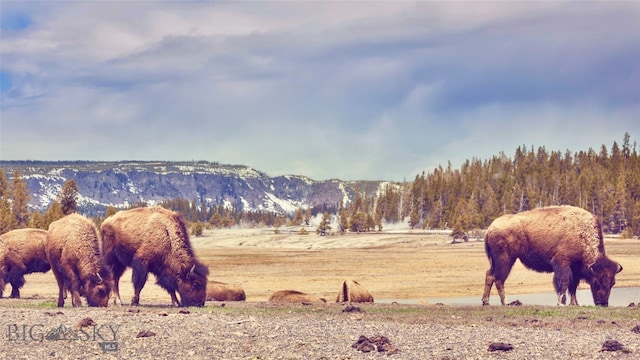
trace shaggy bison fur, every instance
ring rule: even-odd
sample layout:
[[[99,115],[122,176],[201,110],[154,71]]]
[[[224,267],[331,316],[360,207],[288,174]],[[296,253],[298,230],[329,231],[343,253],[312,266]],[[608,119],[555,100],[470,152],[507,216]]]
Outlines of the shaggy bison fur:
[[[102,260],[97,229],[92,221],[78,214],[70,214],[50,224],[45,247],[46,254],[59,287],[58,307],[63,307],[67,289],[72,293],[72,307],[82,306],[80,296],[84,296],[89,306],[107,306],[110,292],[112,287],[112,275]]]
[[[274,292],[270,297],[268,301],[275,302],[302,303],[326,303],[326,300],[306,293],[294,290],[282,290]]]
[[[101,227],[104,257],[107,265],[112,268],[115,281],[114,288],[115,302],[122,304],[119,292],[119,280],[126,268],[131,267],[134,292],[131,304],[138,305],[141,291],[146,282],[149,271],[155,275],[157,284],[166,290],[171,295],[172,305],[185,306],[203,306],[205,302],[208,268],[197,260],[191,245],[185,224],[178,213],[159,207],[139,208],[118,212],[104,221]],[[180,301],[176,296],[176,290],[180,295]]]
[[[342,282],[341,289],[337,297],[336,302],[351,302],[355,303],[374,302],[374,299],[371,293],[363,286],[356,281],[348,279]]]
[[[245,292],[240,286],[217,281],[209,280],[207,284],[206,297],[206,301],[246,301],[246,296]]]
[[[599,306],[607,306],[611,289],[615,282],[615,275],[622,270],[622,266],[606,257],[600,222],[596,216],[581,208],[569,206],[552,206],[510,215],[505,215],[495,219],[488,229],[485,238],[485,249],[491,266],[486,273],[485,286],[482,303],[488,305],[492,286],[495,282],[502,304],[505,304],[504,282],[516,260],[519,259],[525,267],[540,272],[554,272],[553,282],[558,298],[558,304],[565,304],[567,289],[570,295],[570,305],[577,305],[576,290],[581,279],[590,284],[594,303]]]
[[[36,272],[40,272],[44,273],[50,270],[50,266],[45,251],[45,245],[47,237],[47,231],[39,229],[20,229],[10,231],[0,236],[0,298],[2,297],[6,283],[11,283],[12,287],[11,298],[20,298],[20,289],[25,283],[24,275]]]

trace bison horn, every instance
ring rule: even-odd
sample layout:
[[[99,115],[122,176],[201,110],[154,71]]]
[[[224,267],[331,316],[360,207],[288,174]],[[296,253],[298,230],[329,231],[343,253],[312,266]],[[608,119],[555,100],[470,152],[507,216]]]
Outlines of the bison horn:
[[[98,278],[98,284],[102,284],[103,282],[103,280],[99,273],[96,273],[96,275]]]
[[[617,273],[621,272],[623,269],[623,268],[619,263],[618,266]]]
[[[195,271],[196,265],[194,264],[190,270],[189,273],[188,277],[190,278],[194,276],[195,275]]]
[[[595,273],[595,269],[592,267],[596,264],[594,262],[592,265],[591,263],[588,267],[588,269],[591,273]]]

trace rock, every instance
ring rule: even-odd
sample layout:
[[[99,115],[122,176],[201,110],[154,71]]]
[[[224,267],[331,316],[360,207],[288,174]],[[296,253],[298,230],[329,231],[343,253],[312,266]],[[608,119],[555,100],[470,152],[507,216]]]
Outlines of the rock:
[[[509,351],[513,349],[514,348],[512,344],[499,342],[495,342],[497,343],[491,343],[489,346],[488,350],[493,352],[498,351]]]
[[[78,330],[79,329],[91,326],[95,326],[96,324],[92,319],[87,317],[87,318],[82,319],[77,325]]]
[[[615,340],[607,340],[603,343],[601,351],[621,351],[625,350],[624,346],[619,342]]]
[[[155,336],[156,334],[154,332],[147,330],[141,330],[136,336],[136,338],[147,337]]]
[[[370,338],[362,335],[358,339],[358,340],[351,346],[359,351],[366,352],[370,352],[376,350],[379,352],[384,352],[388,355],[391,355],[399,353],[399,349],[393,345],[391,343],[387,337],[380,335],[376,335]]]
[[[507,305],[510,306],[521,306],[524,304],[521,301],[517,300],[511,302]]]
[[[361,312],[361,309],[358,307],[352,305],[348,305],[341,311],[346,312]]]
[[[640,334],[640,325],[638,325],[634,327],[631,331],[637,334]]]

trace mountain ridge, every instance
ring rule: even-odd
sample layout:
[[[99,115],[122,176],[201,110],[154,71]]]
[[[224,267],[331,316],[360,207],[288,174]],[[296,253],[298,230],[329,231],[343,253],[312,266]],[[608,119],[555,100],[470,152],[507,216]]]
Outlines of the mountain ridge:
[[[27,184],[27,190],[31,195],[30,208],[43,212],[57,197],[65,181],[75,179],[79,194],[78,203],[80,211],[88,215],[100,214],[109,206],[124,208],[140,202],[152,205],[168,200],[182,198],[211,206],[222,206],[247,211],[267,211],[291,213],[297,209],[326,205],[337,206],[341,201],[344,205],[353,199],[357,190],[369,194],[380,192],[389,181],[344,181],[337,179],[315,180],[303,175],[283,175],[272,177],[263,172],[246,165],[232,165],[206,161],[91,161],[79,160],[57,161],[22,160],[0,160],[0,165],[8,179],[12,180],[15,170]]]

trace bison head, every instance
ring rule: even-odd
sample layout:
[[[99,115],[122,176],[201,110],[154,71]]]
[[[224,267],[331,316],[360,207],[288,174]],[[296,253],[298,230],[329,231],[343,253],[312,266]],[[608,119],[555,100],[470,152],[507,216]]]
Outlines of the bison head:
[[[616,274],[622,271],[622,266],[619,264],[605,257],[602,257],[594,263],[588,266],[588,271],[587,280],[591,286],[591,290],[595,306],[607,307],[611,289],[615,283],[615,278]]]
[[[101,271],[102,275],[99,273],[91,274],[86,280],[84,285],[83,294],[86,298],[89,306],[98,307],[105,307],[108,305],[109,297],[113,286],[113,282],[111,274],[105,271]]]
[[[189,268],[185,268],[178,279],[177,290],[180,295],[180,306],[202,306],[205,304],[206,294],[206,289],[208,269],[205,265],[196,262]]]

